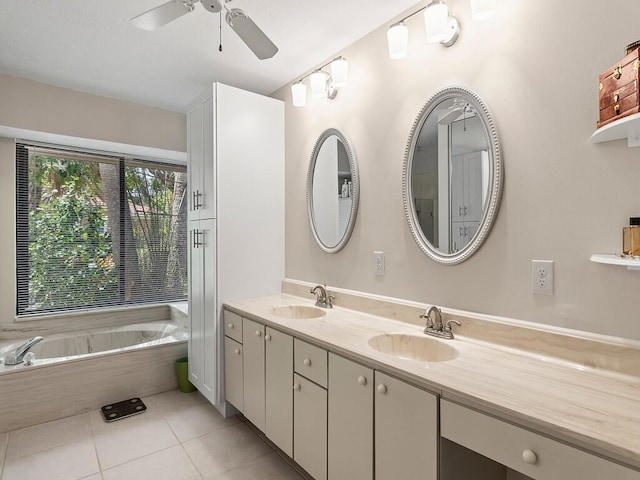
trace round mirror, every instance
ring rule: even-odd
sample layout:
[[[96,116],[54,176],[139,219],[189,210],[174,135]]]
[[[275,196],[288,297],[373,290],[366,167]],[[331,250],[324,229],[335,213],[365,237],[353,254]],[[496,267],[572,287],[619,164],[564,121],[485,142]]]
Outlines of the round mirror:
[[[502,189],[503,170],[498,139],[494,123],[486,106],[478,95],[465,87],[451,86],[436,92],[423,107],[414,123],[407,144],[403,173],[403,196],[405,212],[411,232],[421,249],[432,259],[443,264],[457,264],[467,259],[476,252],[487,237],[497,213]]]
[[[308,210],[312,231],[319,246],[326,252],[334,253],[342,249],[349,239],[354,226],[357,211],[359,194],[359,186],[357,165],[355,155],[348,140],[343,133],[336,129],[328,129],[322,133],[316,142],[312,152],[307,181],[307,196]]]

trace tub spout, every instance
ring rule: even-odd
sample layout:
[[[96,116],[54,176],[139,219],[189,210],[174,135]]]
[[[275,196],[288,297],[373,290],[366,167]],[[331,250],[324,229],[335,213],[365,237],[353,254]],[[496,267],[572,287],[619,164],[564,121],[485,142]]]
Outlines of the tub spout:
[[[7,365],[15,365],[23,362],[24,356],[32,347],[44,339],[40,336],[36,336],[26,341],[26,342],[15,349],[7,353],[3,362]]]

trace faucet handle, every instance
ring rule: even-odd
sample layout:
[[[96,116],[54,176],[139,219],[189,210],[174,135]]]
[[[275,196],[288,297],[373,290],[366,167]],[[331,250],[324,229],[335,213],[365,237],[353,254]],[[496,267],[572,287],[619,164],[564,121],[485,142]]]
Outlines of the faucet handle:
[[[459,328],[461,325],[461,323],[459,321],[451,319],[452,320],[449,320],[445,323],[443,331],[446,333],[452,333],[451,324],[452,323],[456,324]]]

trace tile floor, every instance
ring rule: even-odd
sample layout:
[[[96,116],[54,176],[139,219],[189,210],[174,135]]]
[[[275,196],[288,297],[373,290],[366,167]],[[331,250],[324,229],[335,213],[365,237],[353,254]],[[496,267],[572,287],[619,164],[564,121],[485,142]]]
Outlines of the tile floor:
[[[143,399],[148,411],[139,415],[111,423],[105,423],[100,412],[96,411],[22,429],[0,435],[0,480],[243,480],[303,480],[301,476],[268,444],[237,417],[225,419],[197,392],[185,394],[175,390]]]

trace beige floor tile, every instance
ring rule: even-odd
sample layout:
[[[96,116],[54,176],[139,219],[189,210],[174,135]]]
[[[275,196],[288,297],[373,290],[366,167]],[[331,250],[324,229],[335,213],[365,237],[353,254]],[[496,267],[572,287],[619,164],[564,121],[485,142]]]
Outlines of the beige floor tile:
[[[201,476],[185,452],[181,445],[177,445],[168,449],[155,453],[110,469],[103,472],[104,480],[202,480]]]
[[[7,460],[42,452],[49,449],[79,441],[86,438],[90,438],[91,434],[90,426],[87,414],[82,414],[21,429],[10,432],[6,455]]]
[[[156,410],[162,414],[169,414],[177,410],[203,404],[212,405],[197,391],[186,393],[181,392],[178,390],[173,390],[156,395],[142,398],[146,405],[148,401]]]
[[[81,479],[82,480],[103,480],[103,477],[101,473],[97,473]]]
[[[215,480],[303,480],[303,477],[298,474],[278,453],[272,452],[252,462],[244,464],[216,478]]]
[[[271,448],[246,426],[242,422],[219,430],[212,433],[187,442],[183,444],[187,453],[205,479],[213,479],[221,474],[260,457],[271,451]]]
[[[69,444],[31,455],[7,460],[3,472],[3,480],[77,480],[99,472],[99,467],[93,443],[86,439],[79,442]]]
[[[145,419],[144,414],[108,424],[106,428],[95,434],[95,445],[102,470],[113,467],[178,444],[177,439],[167,424],[163,419],[151,417]]]
[[[225,419],[210,403],[185,408],[179,408],[174,412],[166,414],[164,418],[180,441],[184,442],[232,425],[240,421],[236,415]]]

